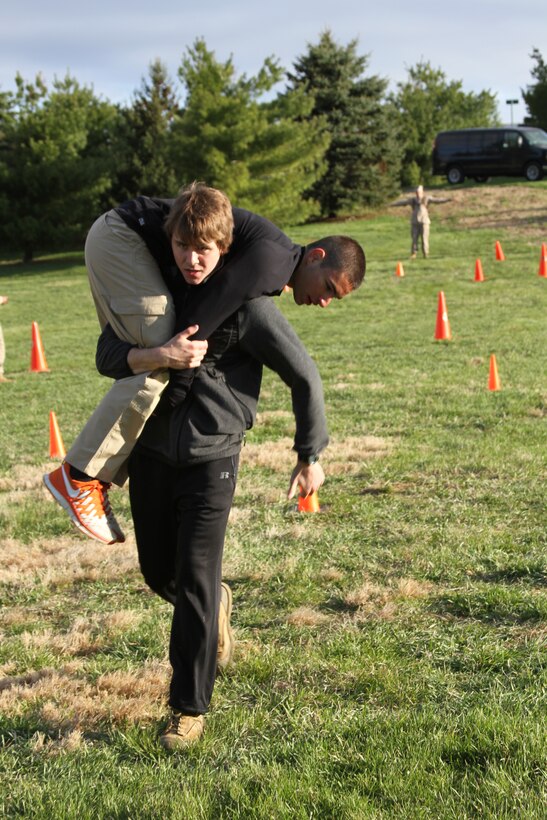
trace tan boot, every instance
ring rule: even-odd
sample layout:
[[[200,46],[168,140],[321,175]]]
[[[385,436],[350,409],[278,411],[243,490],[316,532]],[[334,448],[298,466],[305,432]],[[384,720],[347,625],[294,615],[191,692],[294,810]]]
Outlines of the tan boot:
[[[217,672],[223,672],[231,662],[233,654],[234,642],[233,633],[230,625],[230,621],[232,609],[232,593],[230,588],[224,581],[221,585],[221,596],[219,612],[218,633],[217,666]]]
[[[168,750],[187,747],[197,741],[202,737],[204,730],[204,720],[203,715],[191,716],[193,715],[186,715],[176,710],[172,709],[168,723],[160,738],[161,745]]]

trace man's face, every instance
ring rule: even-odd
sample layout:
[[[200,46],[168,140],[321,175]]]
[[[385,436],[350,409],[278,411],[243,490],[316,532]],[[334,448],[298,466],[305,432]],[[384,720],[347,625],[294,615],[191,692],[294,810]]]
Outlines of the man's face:
[[[295,273],[292,279],[293,297],[297,305],[316,305],[324,308],[328,306],[333,299],[341,299],[350,292],[351,288],[343,272],[334,270],[327,265],[322,265],[323,258],[312,258],[305,265],[301,265]]]
[[[204,242],[197,246],[185,243],[174,234],[171,241],[172,249],[176,264],[187,284],[192,285],[199,285],[214,271],[220,259],[221,251],[216,242]]]

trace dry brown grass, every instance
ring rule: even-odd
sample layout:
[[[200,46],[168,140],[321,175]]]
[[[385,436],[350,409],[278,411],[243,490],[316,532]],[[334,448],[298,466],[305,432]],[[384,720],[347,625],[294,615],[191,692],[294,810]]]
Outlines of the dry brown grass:
[[[348,594],[345,599],[345,603],[351,608],[356,610],[355,615],[357,620],[372,618],[377,618],[385,620],[390,620],[395,617],[399,603],[413,599],[418,599],[429,596],[434,589],[434,585],[427,582],[419,582],[413,579],[406,579],[402,578],[396,580],[389,586],[382,586],[366,580],[356,589]]]
[[[0,708],[3,714],[12,718],[31,713],[51,732],[86,732],[115,725],[149,723],[159,719],[165,710],[169,672],[167,662],[150,661],[142,665],[139,669],[110,672],[99,676],[95,682],[85,675],[85,665],[76,663],[66,664],[58,669],[48,668],[18,676],[6,677],[0,682]]]
[[[373,436],[350,436],[345,438],[332,438],[329,446],[322,455],[321,460],[325,467],[325,472],[329,475],[354,474],[360,471],[370,460],[387,455],[395,445],[395,441]],[[243,448],[241,460],[243,464],[251,468],[265,468],[284,474],[288,477],[295,463],[295,454],[292,450],[293,439],[285,437],[274,442],[257,444],[248,444]]]

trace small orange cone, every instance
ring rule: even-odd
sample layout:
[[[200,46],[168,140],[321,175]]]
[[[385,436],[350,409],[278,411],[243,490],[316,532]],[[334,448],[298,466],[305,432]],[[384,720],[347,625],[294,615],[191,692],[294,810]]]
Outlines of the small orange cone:
[[[299,495],[298,502],[298,512],[320,512],[320,507],[317,492],[313,492],[307,496]]]
[[[49,454],[50,458],[57,458],[64,459],[66,455],[65,449],[57,421],[55,412],[50,411],[49,420],[49,431],[50,437]]]
[[[505,257],[500,243],[499,241],[496,241],[495,246],[495,257],[497,261],[505,261]]]
[[[540,263],[538,273],[538,275],[542,277],[547,278],[547,244],[543,243],[541,249]]]
[[[289,292],[291,291],[291,287],[289,285],[285,285],[282,292]]]
[[[444,292],[440,291],[438,297],[438,305],[435,335],[435,339],[440,340],[451,340],[451,332],[448,317]]]
[[[497,391],[501,390],[501,385],[498,373],[496,358],[493,353],[490,358],[490,365],[489,374],[488,389],[491,391]]]
[[[30,370],[33,372],[49,372],[43,349],[39,328],[37,322],[32,322],[32,340],[31,361]]]
[[[395,274],[398,277],[404,277],[404,275],[405,275],[403,266],[401,262],[397,262]]]
[[[484,277],[482,268],[482,264],[480,259],[477,259],[475,265],[475,275],[474,280],[478,282],[480,282],[484,281]]]

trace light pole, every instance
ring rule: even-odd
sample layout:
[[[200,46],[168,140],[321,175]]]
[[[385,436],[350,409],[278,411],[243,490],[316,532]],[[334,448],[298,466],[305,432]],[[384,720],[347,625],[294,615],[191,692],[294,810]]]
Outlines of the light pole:
[[[510,106],[511,116],[511,127],[513,124],[513,105],[514,105],[518,104],[519,100],[517,99],[509,99],[505,102]]]

